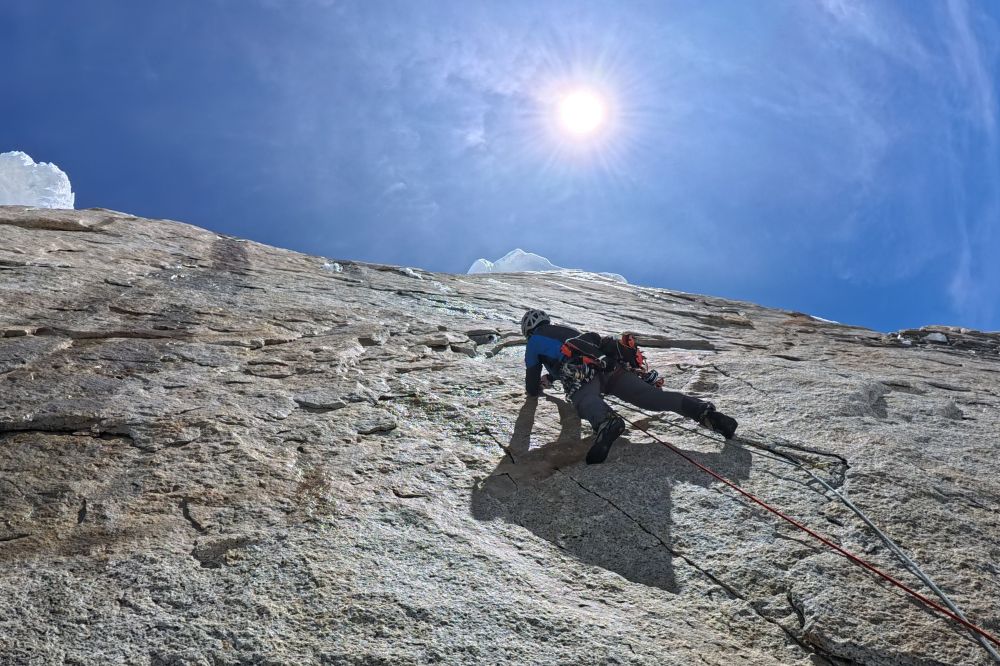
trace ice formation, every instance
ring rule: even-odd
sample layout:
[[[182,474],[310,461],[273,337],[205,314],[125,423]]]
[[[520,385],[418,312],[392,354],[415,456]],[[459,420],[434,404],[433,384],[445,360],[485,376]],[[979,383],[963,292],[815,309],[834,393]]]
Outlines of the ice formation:
[[[467,274],[494,272],[498,273],[513,272],[568,270],[555,265],[548,259],[540,255],[522,250],[518,248],[508,253],[494,263],[482,257],[478,259],[469,267]],[[613,273],[598,273],[601,275],[617,281],[627,283],[626,279],[621,275]]]
[[[37,163],[26,153],[19,151],[0,153],[0,205],[23,205],[46,208],[73,209],[75,197],[68,176],[57,165],[50,163]]]
[[[496,272],[548,271],[561,269],[546,258],[534,253],[526,252],[519,248],[509,252],[495,262],[491,262],[483,258],[477,259],[467,272],[472,273]]]

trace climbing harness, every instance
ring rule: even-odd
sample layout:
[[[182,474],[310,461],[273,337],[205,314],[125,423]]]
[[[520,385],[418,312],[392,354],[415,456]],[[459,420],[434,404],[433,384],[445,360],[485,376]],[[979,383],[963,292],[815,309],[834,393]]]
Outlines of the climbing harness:
[[[994,660],[1000,663],[1000,655],[990,643],[1000,647],[1000,639],[968,620],[947,597],[892,540],[874,525],[853,503],[790,455],[767,445],[743,441],[755,448],[762,448],[792,462],[833,493],[863,520],[901,560],[906,568],[919,578],[943,600],[948,609],[909,587],[895,578],[772,506],[686,454],[679,449],[628,418],[624,417],[625,421],[688,462],[739,493],[746,498],[811,536],[855,564],[875,574],[932,609],[961,625],[973,634]],[[715,443],[719,441],[703,433],[675,424],[667,422],[671,426],[706,437]],[[619,406],[647,417],[655,416],[616,400]]]

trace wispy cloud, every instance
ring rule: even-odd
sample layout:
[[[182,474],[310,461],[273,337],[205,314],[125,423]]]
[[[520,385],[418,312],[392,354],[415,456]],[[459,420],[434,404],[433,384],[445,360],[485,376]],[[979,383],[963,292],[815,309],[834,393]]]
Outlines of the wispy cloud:
[[[525,244],[563,263],[626,272],[644,262],[655,283],[728,292],[756,279],[771,301],[778,304],[791,267],[828,290],[912,293],[918,276],[933,293],[938,315],[985,322],[1000,284],[987,252],[997,252],[998,118],[994,50],[984,40],[997,29],[982,6],[956,0],[910,6],[881,0],[822,0],[800,3],[727,4],[725,9],[648,2],[608,5],[598,0],[493,3],[365,3],[318,0],[254,0],[240,14],[228,13],[240,0],[212,0],[215,13],[235,29],[201,35],[231,90],[242,165],[267,165],[256,181],[293,205],[319,242],[336,241],[378,260],[462,270],[471,259]],[[617,107],[614,139],[596,159],[560,145],[552,114],[560,87],[575,78],[606,84]],[[624,241],[593,242],[609,228]],[[159,62],[162,86],[171,85],[170,71]],[[491,230],[489,234],[465,234],[470,225]],[[245,76],[230,76],[236,62]]]
[[[949,289],[955,307],[962,317],[976,324],[994,320],[1000,288],[1000,268],[995,258],[1000,248],[1000,234],[996,231],[1000,222],[1000,173],[997,117],[996,72],[987,61],[976,33],[976,22],[988,22],[988,18],[982,15],[973,16],[969,4],[961,0],[950,0],[947,4],[950,29],[945,38],[951,65],[961,93],[955,113],[967,121],[958,131],[960,143],[952,149],[959,152],[953,161],[953,169],[961,171],[954,180],[963,205],[955,209],[955,222],[959,245],[958,256]],[[985,26],[991,34],[995,34],[996,26],[989,24]],[[968,188],[975,189],[975,196],[969,196]]]
[[[909,20],[905,11],[899,13],[898,6],[881,4],[867,0],[820,0],[818,6],[848,34],[853,38],[864,42],[887,57],[910,68],[927,73],[933,66],[933,56]]]
[[[951,21],[951,32],[947,39],[947,44],[953,67],[960,84],[966,93],[964,100],[968,101],[973,120],[992,142],[996,142],[997,132],[997,108],[996,93],[993,82],[995,78],[985,60],[981,45],[975,34],[969,3],[965,0],[948,0],[947,4],[949,17]],[[987,20],[985,16],[980,16],[979,20]],[[995,30],[996,26],[989,26]]]
[[[844,231],[873,239],[892,238],[897,251],[877,254],[877,262],[866,270],[864,253],[850,251],[834,260],[838,274],[862,281],[873,269],[899,280],[909,277],[943,255],[954,265],[945,286],[957,318],[973,325],[994,321],[1000,284],[1000,271],[994,258],[1000,247],[1000,183],[996,65],[984,48],[981,35],[995,35],[998,27],[974,4],[961,0],[935,5],[921,23],[894,4],[852,0],[821,0],[818,6],[844,38],[856,40],[893,63],[885,81],[892,84],[894,96],[905,90],[900,71],[911,71],[921,90],[919,104],[909,108],[892,104],[884,91],[851,87],[870,72],[857,69],[847,72],[848,82],[844,87],[860,129],[876,139],[866,162],[877,167],[870,172],[873,177]],[[864,207],[877,204],[890,182],[897,192],[897,205],[874,216],[864,214]],[[918,155],[922,162],[890,160],[895,153]],[[870,60],[871,71],[877,72],[878,61]],[[889,159],[882,168],[876,162]],[[893,224],[905,225],[897,232]]]

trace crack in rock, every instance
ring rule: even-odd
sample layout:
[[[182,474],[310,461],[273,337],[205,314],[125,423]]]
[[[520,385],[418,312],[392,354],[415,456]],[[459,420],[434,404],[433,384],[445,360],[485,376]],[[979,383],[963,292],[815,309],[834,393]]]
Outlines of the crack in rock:
[[[796,644],[800,647],[823,658],[827,657],[814,646],[807,643],[776,620],[761,613],[759,609],[744,596],[732,587],[707,570],[699,566],[684,554],[674,549],[660,537],[609,498],[585,486],[577,479],[560,468],[554,470],[570,479],[583,490],[602,500],[625,517],[642,531],[653,538],[674,557],[677,557],[710,580],[713,584],[717,585],[733,598],[744,601],[753,612],[763,620],[777,627]]]
[[[197,520],[193,517],[190,511],[190,499],[185,497],[180,502],[180,507],[184,518],[198,533],[206,533],[208,530]]]
[[[0,536],[0,543],[9,542],[19,540],[33,536],[31,533],[15,533],[15,534],[4,536]]]

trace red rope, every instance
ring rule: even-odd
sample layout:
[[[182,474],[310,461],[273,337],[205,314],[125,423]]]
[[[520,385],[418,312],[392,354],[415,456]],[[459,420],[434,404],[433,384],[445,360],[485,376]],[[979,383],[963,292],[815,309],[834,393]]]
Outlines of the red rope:
[[[750,500],[810,535],[856,564],[874,573],[928,606],[995,644],[1000,646],[1000,640],[983,629],[959,616],[923,595],[864,560],[841,547],[798,521],[766,503],[736,484],[690,457],[673,445],[659,438],[625,417],[626,421],[695,466],[738,492]]]

